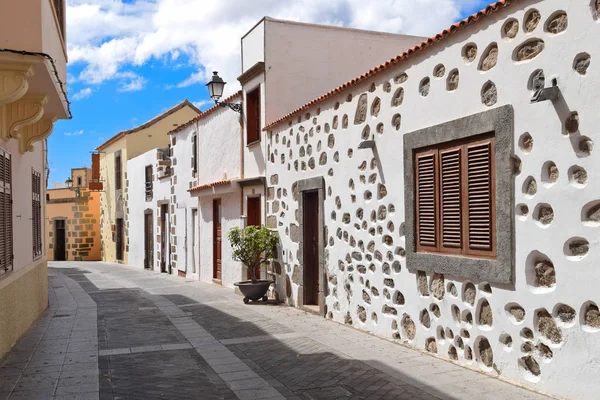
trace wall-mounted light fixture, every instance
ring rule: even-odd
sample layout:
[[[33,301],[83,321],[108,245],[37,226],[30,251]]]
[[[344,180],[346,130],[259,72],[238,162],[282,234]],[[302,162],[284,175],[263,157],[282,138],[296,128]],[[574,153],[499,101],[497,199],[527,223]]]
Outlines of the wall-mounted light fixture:
[[[549,100],[553,102],[558,99],[560,94],[560,90],[558,86],[558,82],[555,77],[552,81],[552,87],[543,87],[545,80],[540,80],[539,87],[534,87],[535,92],[530,102],[535,103],[541,102]]]
[[[358,148],[359,149],[364,149],[371,148],[371,149],[375,148],[375,144],[374,135],[368,140],[364,140],[359,143]]]
[[[209,96],[214,100],[216,104],[222,107],[228,107],[234,111],[238,113],[242,113],[242,107],[240,103],[235,103],[219,102],[219,100],[222,96],[226,82],[224,82],[222,78],[218,76],[218,72],[213,70],[213,75],[210,81],[206,85],[209,92]]]
[[[78,187],[73,188],[73,181],[70,176],[65,182],[66,185],[68,189],[74,191],[75,193],[76,199],[79,199],[81,196],[80,188]]]

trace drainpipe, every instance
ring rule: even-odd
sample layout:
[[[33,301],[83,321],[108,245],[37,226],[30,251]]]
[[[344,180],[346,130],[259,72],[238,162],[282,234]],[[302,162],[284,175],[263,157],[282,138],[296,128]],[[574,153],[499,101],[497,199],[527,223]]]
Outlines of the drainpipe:
[[[244,180],[244,146],[243,127],[244,127],[243,120],[243,116],[246,114],[241,113],[239,119],[240,117],[240,174],[240,178]],[[244,213],[244,188],[245,187],[241,186],[240,201],[240,218]],[[243,100],[243,91],[242,93],[242,102]]]

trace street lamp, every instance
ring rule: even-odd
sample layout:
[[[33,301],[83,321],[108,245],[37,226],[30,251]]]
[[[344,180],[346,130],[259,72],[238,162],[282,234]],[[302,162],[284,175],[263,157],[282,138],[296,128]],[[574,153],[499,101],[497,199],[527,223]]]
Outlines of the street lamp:
[[[216,104],[222,107],[228,107],[234,111],[240,113],[242,112],[242,107],[240,103],[235,103],[219,102],[219,100],[222,96],[226,82],[224,82],[222,78],[218,76],[218,72],[213,70],[213,75],[210,81],[206,85],[208,89],[210,98],[214,100]]]
[[[75,193],[76,198],[79,199],[81,195],[81,193],[79,187],[77,187],[73,188],[73,181],[70,176],[65,182],[66,185],[68,189],[74,191]]]

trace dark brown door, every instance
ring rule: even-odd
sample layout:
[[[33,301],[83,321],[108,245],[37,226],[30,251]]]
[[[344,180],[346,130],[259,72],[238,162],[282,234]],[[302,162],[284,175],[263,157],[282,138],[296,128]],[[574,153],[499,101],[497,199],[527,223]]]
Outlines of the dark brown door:
[[[145,236],[144,245],[144,256],[145,254],[144,263],[144,268],[149,269],[153,269],[153,252],[154,248],[153,235],[153,216],[150,212],[144,215],[144,238]]]
[[[318,248],[318,216],[319,204],[317,191],[303,192],[303,253],[304,261],[303,265],[304,275],[304,305],[319,305],[319,281]]]
[[[122,261],[123,261],[123,219],[117,219],[116,222],[116,256],[117,260]]]
[[[247,198],[247,218],[246,223],[248,227],[253,225],[259,227],[261,226],[261,197],[259,196],[257,197],[253,197]],[[251,279],[251,272],[249,269],[247,272],[247,279]],[[258,267],[256,272],[259,279],[260,277],[260,267]]]
[[[161,233],[161,245],[160,264],[161,272],[167,272],[167,265],[166,265],[168,246],[168,232],[167,221],[168,205],[164,203],[161,207],[161,225],[160,229]]]
[[[55,220],[55,234],[56,240],[55,238],[54,260],[59,261],[66,261],[65,236],[65,220]]]
[[[221,200],[216,198],[213,202],[213,278],[221,281],[222,275],[222,259],[221,261],[222,253],[222,234],[221,219],[222,215]]]

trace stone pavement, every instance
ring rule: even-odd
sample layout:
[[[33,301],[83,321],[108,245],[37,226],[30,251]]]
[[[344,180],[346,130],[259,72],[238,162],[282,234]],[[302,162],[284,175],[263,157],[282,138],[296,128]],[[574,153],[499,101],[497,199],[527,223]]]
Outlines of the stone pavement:
[[[105,263],[53,262],[49,271],[50,307],[7,356],[0,361],[0,400],[12,399],[315,399],[542,399],[546,397],[391,342],[290,307],[259,303],[246,305],[229,289],[125,266]]]

